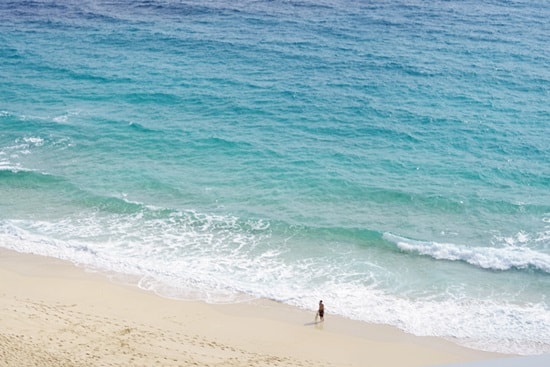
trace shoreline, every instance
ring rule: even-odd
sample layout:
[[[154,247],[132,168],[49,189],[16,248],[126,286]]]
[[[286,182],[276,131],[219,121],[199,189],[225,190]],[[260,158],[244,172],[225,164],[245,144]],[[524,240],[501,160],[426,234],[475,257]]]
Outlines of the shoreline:
[[[0,358],[6,362],[0,366],[120,366],[125,365],[198,366],[363,366],[367,363],[388,366],[430,366],[481,361],[514,356],[468,349],[438,337],[420,337],[408,334],[390,326],[369,324],[331,315],[328,305],[324,323],[314,321],[315,313],[265,299],[233,304],[209,304],[199,301],[184,301],[165,298],[129,285],[119,284],[108,279],[106,274],[88,271],[69,262],[37,255],[25,254],[2,248],[0,252]]]

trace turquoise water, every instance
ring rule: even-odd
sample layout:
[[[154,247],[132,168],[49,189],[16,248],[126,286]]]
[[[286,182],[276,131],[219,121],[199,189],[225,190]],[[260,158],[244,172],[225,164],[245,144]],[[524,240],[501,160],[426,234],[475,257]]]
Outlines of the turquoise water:
[[[477,349],[524,354],[550,353],[550,104],[550,5],[543,0],[421,1],[198,1],[56,1],[1,2],[0,10],[0,246],[69,260],[89,268],[129,276],[141,287],[169,297],[223,303],[265,297],[311,310],[323,298],[328,312],[363,321],[390,324],[414,334],[440,336]]]

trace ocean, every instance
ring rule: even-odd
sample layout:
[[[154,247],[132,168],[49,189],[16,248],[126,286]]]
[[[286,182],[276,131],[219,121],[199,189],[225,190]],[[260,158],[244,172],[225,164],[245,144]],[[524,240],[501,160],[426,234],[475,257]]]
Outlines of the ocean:
[[[475,349],[524,355],[550,353],[550,24],[550,2],[543,0],[119,0],[0,1],[0,247],[68,260],[93,271],[102,271],[168,298],[232,304],[262,297],[313,311],[321,298],[326,305],[328,323],[334,314],[356,320],[391,325],[416,335],[441,337]]]

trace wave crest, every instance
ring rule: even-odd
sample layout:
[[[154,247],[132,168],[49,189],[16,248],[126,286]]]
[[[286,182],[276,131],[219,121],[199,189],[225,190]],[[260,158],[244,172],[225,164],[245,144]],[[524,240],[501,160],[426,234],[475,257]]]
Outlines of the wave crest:
[[[514,246],[500,247],[470,247],[449,243],[440,243],[432,241],[418,241],[394,235],[390,233],[385,233],[383,237],[387,240],[396,244],[399,249],[403,251],[431,257],[437,260],[461,261],[480,268],[494,270],[504,271],[514,269],[524,270],[525,269],[533,269],[547,273],[550,273],[550,255],[536,251],[527,247]]]

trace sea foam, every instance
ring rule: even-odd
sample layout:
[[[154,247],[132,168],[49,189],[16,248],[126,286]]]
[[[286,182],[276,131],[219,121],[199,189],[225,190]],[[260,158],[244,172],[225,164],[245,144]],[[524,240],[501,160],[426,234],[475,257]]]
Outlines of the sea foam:
[[[384,238],[396,244],[398,248],[404,251],[431,257],[438,260],[461,261],[485,269],[504,271],[512,269],[535,269],[546,273],[550,273],[550,255],[532,249],[527,247],[516,246],[496,247],[470,247],[449,243],[440,243],[432,241],[419,241],[397,236],[390,233],[385,233]]]

